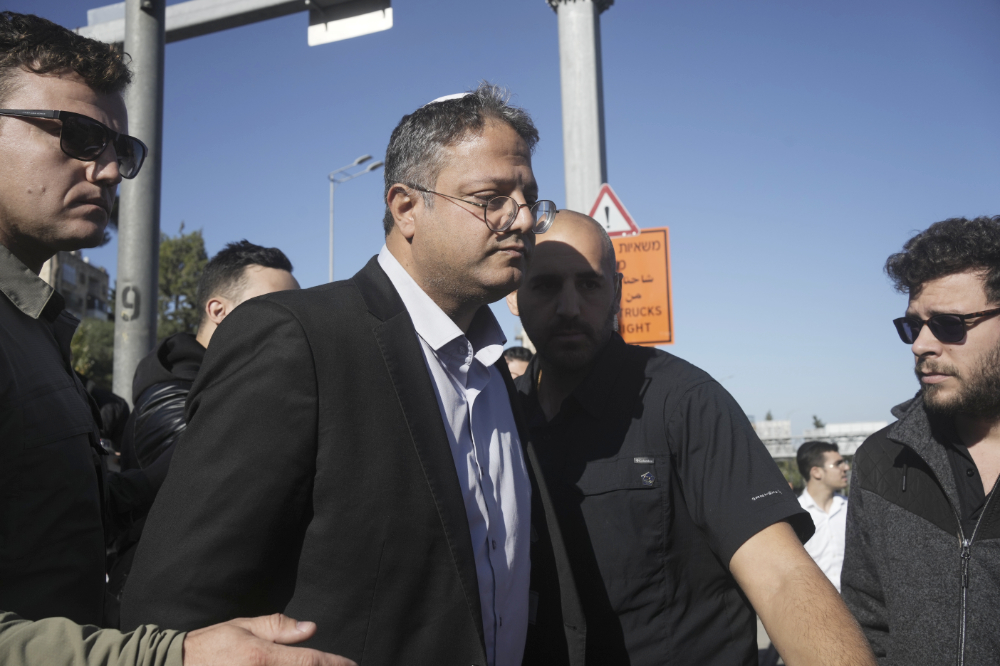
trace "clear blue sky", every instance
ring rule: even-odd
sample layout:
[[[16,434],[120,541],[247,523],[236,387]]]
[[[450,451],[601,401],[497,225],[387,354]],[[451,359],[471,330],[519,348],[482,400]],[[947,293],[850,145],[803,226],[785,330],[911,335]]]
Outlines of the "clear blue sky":
[[[1000,4],[993,0],[842,0],[837,3],[619,0],[602,17],[608,178],[641,227],[671,227],[677,343],[668,350],[708,370],[732,392],[748,414],[792,419],[795,434],[811,424],[811,414],[831,422],[890,419],[888,409],[915,392],[911,355],[889,323],[906,307],[882,273],[882,264],[913,232],[945,217],[1000,214]],[[310,49],[306,44],[306,13],[167,45],[162,230],[203,229],[210,254],[236,238],[283,248],[304,287],[327,280],[327,173],[366,152],[380,157],[400,116],[438,96],[469,89],[483,78],[510,87],[542,132],[533,167],[544,197],[564,203],[557,19],[545,1],[393,0],[395,27],[387,32]],[[350,277],[381,247],[381,173],[356,179],[338,190],[336,277]],[[3,8],[37,13],[72,28],[86,23],[86,11],[102,0],[5,0]],[[88,253],[114,274],[115,245]],[[511,339],[517,324],[500,302],[493,307]]]

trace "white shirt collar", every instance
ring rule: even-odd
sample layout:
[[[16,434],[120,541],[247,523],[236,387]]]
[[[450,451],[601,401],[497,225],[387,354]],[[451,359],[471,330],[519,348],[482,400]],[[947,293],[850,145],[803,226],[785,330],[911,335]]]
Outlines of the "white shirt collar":
[[[808,491],[808,489],[804,489],[800,497],[800,505],[807,510],[813,508],[822,513],[827,513],[818,504]],[[846,498],[838,493],[834,493],[832,500],[831,509],[828,515],[833,516],[846,502]]]
[[[437,353],[449,343],[463,336],[471,345],[476,359],[488,367],[494,364],[502,354],[506,339],[498,322],[488,306],[481,306],[475,315],[467,333],[463,332],[447,314],[428,296],[387,248],[384,244],[378,256],[378,261],[399,294],[419,336]]]

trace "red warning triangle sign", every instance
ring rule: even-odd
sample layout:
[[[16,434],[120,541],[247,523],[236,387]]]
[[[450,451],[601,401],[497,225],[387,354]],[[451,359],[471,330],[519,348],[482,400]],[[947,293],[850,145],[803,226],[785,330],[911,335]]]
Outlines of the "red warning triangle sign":
[[[609,184],[605,183],[601,187],[595,202],[589,214],[593,218],[605,228],[611,237],[633,235],[640,233],[640,230]]]

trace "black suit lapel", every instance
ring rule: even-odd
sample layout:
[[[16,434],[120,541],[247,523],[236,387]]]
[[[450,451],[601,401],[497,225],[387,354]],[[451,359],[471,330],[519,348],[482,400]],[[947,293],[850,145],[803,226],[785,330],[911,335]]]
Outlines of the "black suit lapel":
[[[535,573],[545,575],[552,573],[546,562],[536,562],[536,558],[552,558],[551,563],[555,569],[556,584],[559,600],[559,609],[554,611],[561,619],[566,642],[556,646],[560,652],[565,648],[566,654],[551,655],[545,654],[546,647],[540,647],[537,654],[525,654],[525,664],[539,663],[543,660],[561,664],[566,657],[570,666],[584,666],[586,650],[586,620],[553,504],[531,438],[521,401],[505,360],[502,356],[495,365],[504,379],[521,444],[525,455],[529,477],[532,485],[532,525],[538,536],[543,538],[542,531],[548,538],[548,548],[536,548],[536,544],[532,544],[532,570],[533,588],[537,588],[540,593],[547,591],[555,593],[551,580],[539,581]],[[530,627],[527,647],[529,651],[540,644],[533,643]],[[540,600],[538,608],[541,615],[543,606],[555,600]],[[544,618],[539,618],[540,625],[544,623]]]
[[[353,278],[372,315],[382,321],[373,330],[392,381],[418,457],[438,510],[470,608],[485,651],[481,605],[478,589],[478,581],[467,515],[457,473],[432,382],[427,370],[422,349],[410,318],[403,303],[388,277],[374,258]]]

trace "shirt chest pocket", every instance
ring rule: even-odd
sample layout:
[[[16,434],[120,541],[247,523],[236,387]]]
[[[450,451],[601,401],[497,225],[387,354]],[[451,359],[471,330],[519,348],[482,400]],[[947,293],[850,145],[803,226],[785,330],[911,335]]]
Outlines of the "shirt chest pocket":
[[[589,461],[575,486],[586,496],[592,496],[620,490],[647,490],[657,488],[661,485],[655,467],[655,459],[650,456],[638,456],[605,461]]]
[[[21,449],[31,449],[81,435],[87,435],[96,429],[90,407],[73,381],[69,377],[61,378],[40,385],[27,386],[19,403],[19,414],[14,416],[14,428],[20,431]]]
[[[95,425],[87,402],[70,378],[57,377],[51,382],[24,382],[15,402],[0,406],[0,529],[0,561],[13,561],[28,557],[33,553],[50,552],[65,545],[63,540],[86,532],[101,534],[100,489],[92,441]]]
[[[590,461],[574,486],[583,495],[580,508],[602,575],[605,579],[647,577],[658,571],[659,554],[664,548],[664,525],[663,486],[653,457],[637,456],[604,461]]]

